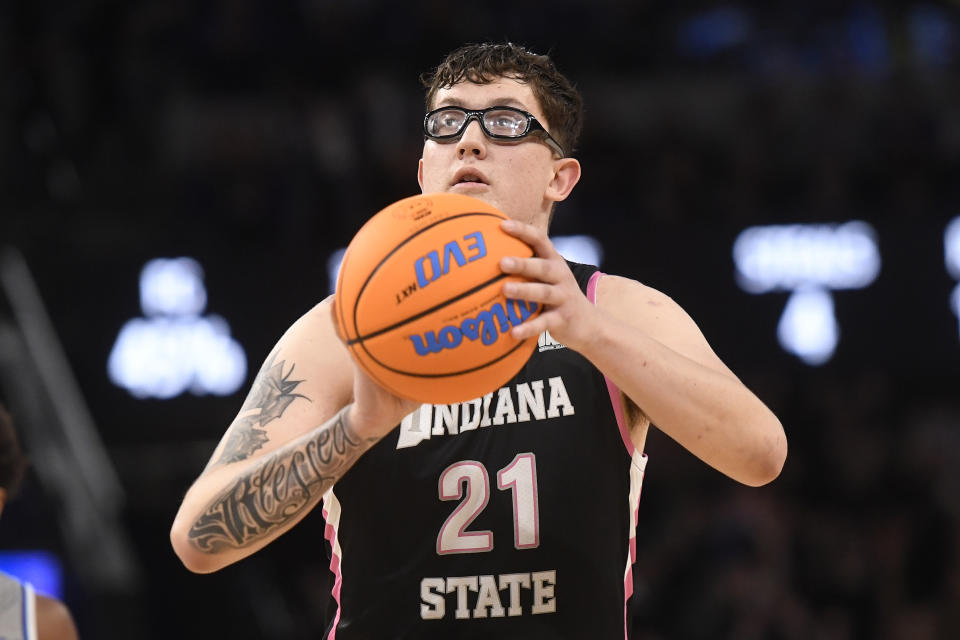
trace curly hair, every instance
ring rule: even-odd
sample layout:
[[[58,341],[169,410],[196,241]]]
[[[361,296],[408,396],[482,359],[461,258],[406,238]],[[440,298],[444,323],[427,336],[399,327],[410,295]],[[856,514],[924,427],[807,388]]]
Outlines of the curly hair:
[[[27,460],[20,447],[16,433],[14,429],[12,419],[3,406],[0,404],[0,488],[6,489],[8,500],[16,495],[27,465]]]
[[[420,80],[427,89],[426,106],[428,111],[432,108],[438,91],[464,81],[484,84],[492,82],[499,78],[511,78],[529,84],[547,122],[546,126],[568,156],[574,151],[582,128],[583,112],[583,102],[580,93],[568,79],[558,71],[549,56],[534,53],[521,46],[509,42],[501,44],[467,44],[450,53],[438,67],[421,75]]]

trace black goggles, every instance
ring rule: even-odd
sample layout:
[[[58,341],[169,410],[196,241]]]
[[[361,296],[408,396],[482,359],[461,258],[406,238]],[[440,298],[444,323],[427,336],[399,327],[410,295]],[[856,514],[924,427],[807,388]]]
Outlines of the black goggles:
[[[424,118],[424,134],[427,138],[441,142],[460,138],[471,120],[476,118],[486,136],[496,140],[516,141],[531,135],[539,137],[560,157],[564,157],[563,149],[557,142],[532,114],[516,108],[504,106],[494,106],[479,110],[470,110],[455,106],[446,106],[428,112]]]

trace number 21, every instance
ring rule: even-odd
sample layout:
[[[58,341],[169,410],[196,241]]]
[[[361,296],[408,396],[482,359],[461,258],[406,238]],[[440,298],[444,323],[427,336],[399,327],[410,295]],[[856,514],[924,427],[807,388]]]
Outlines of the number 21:
[[[452,464],[441,473],[438,485],[439,499],[444,500],[462,500],[442,525],[438,535],[436,549],[438,554],[487,552],[493,548],[493,533],[489,531],[465,531],[489,502],[489,477],[485,466],[480,462],[468,460]],[[531,453],[516,454],[511,463],[497,472],[497,489],[510,490],[512,494],[514,526],[514,547],[520,550],[539,547],[539,512],[535,455]]]

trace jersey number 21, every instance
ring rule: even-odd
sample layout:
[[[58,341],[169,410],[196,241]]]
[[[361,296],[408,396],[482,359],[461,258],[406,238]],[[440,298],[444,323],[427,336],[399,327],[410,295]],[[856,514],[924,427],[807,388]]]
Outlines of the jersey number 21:
[[[490,493],[488,472],[485,466],[478,461],[466,460],[452,464],[441,473],[438,486],[440,500],[462,500],[443,524],[437,537],[436,549],[438,554],[471,553],[490,551],[493,547],[493,531],[465,531],[488,503]],[[510,490],[513,498],[514,543],[515,549],[529,549],[539,547],[539,512],[537,490],[536,460],[534,453],[520,453],[509,464],[497,472],[497,488],[502,491]]]

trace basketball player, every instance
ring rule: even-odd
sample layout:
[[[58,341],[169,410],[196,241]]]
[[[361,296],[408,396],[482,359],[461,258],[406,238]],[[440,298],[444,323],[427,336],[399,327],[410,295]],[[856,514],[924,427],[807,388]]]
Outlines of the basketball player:
[[[421,191],[469,194],[497,207],[511,218],[502,228],[534,247],[535,258],[502,260],[501,270],[526,276],[532,283],[504,285],[505,295],[544,304],[544,313],[511,330],[517,339],[540,335],[538,347],[514,380],[474,401],[451,406],[423,406],[387,393],[356,367],[334,332],[329,298],[304,315],[282,336],[258,374],[248,398],[199,478],[186,494],[170,533],[174,548],[189,570],[209,573],[253,553],[289,529],[322,501],[334,580],[327,638],[610,638],[627,636],[638,500],[646,462],[643,446],[651,422],[715,469],[747,485],[763,485],[778,476],[787,452],[781,423],[716,356],[690,317],[667,296],[630,279],[600,274],[595,267],[565,262],[546,236],[554,205],[568,197],[581,175],[580,163],[570,155],[581,127],[581,97],[548,58],[509,44],[467,46],[453,53],[424,81],[428,88],[423,151],[417,172]]]
[[[65,605],[56,599],[34,592],[32,585],[0,571],[0,640],[75,640],[78,636],[71,614]],[[0,513],[8,500],[16,495],[27,462],[20,449],[10,416],[0,404]]]

